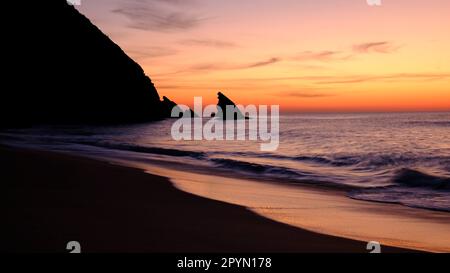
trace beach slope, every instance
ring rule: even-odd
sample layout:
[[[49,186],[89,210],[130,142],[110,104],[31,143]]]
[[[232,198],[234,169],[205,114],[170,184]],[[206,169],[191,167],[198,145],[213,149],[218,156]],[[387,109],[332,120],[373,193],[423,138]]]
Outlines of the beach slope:
[[[99,161],[55,153],[0,147],[0,162],[3,170],[0,175],[0,182],[2,224],[0,228],[0,252],[67,252],[66,245],[68,241],[79,241],[83,252],[281,252],[366,252],[366,242],[362,242],[314,233],[270,220],[260,216],[242,207],[200,197],[176,189],[167,178],[148,174],[141,170],[113,165]],[[398,252],[409,251],[396,248],[383,247],[383,252]]]

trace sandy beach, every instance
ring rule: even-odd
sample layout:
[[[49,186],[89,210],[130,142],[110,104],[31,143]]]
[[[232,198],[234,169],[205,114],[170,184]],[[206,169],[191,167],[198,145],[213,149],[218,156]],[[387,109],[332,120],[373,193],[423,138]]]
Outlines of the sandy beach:
[[[320,234],[283,224],[260,216],[244,207],[199,197],[176,189],[167,178],[146,173],[142,170],[114,165],[90,159],[54,153],[1,147],[0,152],[0,160],[3,168],[1,189],[2,199],[1,213],[4,218],[1,228],[1,242],[0,251],[5,252],[66,252],[66,244],[70,241],[79,241],[83,252],[350,252],[367,252],[365,242]],[[384,247],[383,252],[399,252],[412,251],[398,248]]]

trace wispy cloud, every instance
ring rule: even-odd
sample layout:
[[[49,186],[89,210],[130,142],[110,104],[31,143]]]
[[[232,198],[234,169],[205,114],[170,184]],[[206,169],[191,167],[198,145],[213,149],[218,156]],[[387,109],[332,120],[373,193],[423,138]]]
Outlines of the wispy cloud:
[[[199,64],[192,66],[189,68],[185,70],[179,72],[179,73],[186,72],[205,71],[222,70],[227,70],[248,69],[260,67],[271,65],[281,61],[281,58],[276,57],[272,57],[272,58],[265,60],[255,62],[239,64],[216,63]]]
[[[309,92],[301,91],[289,91],[287,92],[280,92],[275,94],[278,96],[292,97],[299,98],[315,98],[330,97],[335,96],[335,94],[325,93],[312,92],[308,91]]]
[[[269,59],[268,60],[257,62],[244,65],[237,68],[254,68],[269,65],[276,63],[281,61],[281,58],[275,57]]]
[[[379,42],[371,42],[353,45],[353,51],[356,53],[385,53],[391,53],[396,51],[400,48],[397,46],[387,41],[383,41]]]
[[[352,76],[336,77],[331,77],[317,81],[318,84],[346,84],[367,82],[382,81],[396,82],[413,81],[429,81],[446,79],[450,79],[450,73],[399,73],[397,74],[373,75]]]
[[[450,73],[397,73],[395,74],[364,75],[353,75],[331,76],[327,75],[319,76],[303,76],[281,77],[248,78],[236,79],[234,80],[245,81],[286,81],[299,80],[308,81],[314,84],[346,84],[367,82],[376,81],[401,82],[408,81],[425,81],[446,80],[450,80]]]
[[[162,32],[187,30],[198,26],[202,22],[207,19],[194,12],[189,9],[189,5],[193,5],[197,2],[193,0],[130,0],[132,1],[122,2],[118,8],[112,10],[113,13],[120,14],[128,18],[130,21],[129,27],[142,30],[149,30]]]
[[[293,57],[294,60],[299,61],[330,61],[345,60],[350,59],[351,55],[343,53],[344,52],[334,51],[305,51]]]
[[[180,44],[184,45],[193,46],[201,46],[205,47],[222,48],[231,48],[236,47],[238,46],[234,43],[225,41],[210,39],[185,39],[187,40],[182,40],[181,39]]]
[[[346,50],[340,51],[333,50],[313,51],[304,51],[291,58],[296,61],[319,61],[323,62],[340,61],[344,61],[353,59],[357,54],[380,53],[391,53],[397,51],[400,47],[393,44],[393,43],[386,41],[380,42],[373,42],[357,44]]]
[[[158,2],[166,4],[176,5],[180,5],[187,6],[195,5],[199,2],[196,0],[146,0],[149,2]],[[142,1],[147,1],[145,0],[139,0]]]
[[[190,70],[225,70],[244,69],[253,68],[270,65],[280,61],[282,59],[275,57],[265,60],[251,63],[241,64],[203,64],[195,65],[190,68]]]
[[[158,85],[157,88],[160,89],[180,89],[193,88],[191,87],[184,86],[178,85],[167,85],[161,84],[163,85]]]
[[[144,48],[127,50],[127,54],[128,52],[131,56],[131,57],[137,60],[149,59],[150,58],[164,57],[173,55],[177,54],[178,51],[171,48],[152,46],[153,47],[148,47]]]
[[[261,67],[271,65],[280,62],[282,59],[278,57],[272,57],[272,58],[265,60],[255,62],[243,63],[240,64],[238,63],[233,64],[229,63],[210,63],[196,64],[184,69],[181,69],[177,71],[158,74],[153,74],[154,77],[164,77],[182,74],[187,74],[192,73],[203,72],[201,73],[208,72],[226,70],[232,70],[249,69]]]

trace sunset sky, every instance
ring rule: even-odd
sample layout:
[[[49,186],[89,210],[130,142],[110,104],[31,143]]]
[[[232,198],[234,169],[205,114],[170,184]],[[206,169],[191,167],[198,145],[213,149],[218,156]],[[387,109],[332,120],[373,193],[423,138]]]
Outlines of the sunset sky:
[[[194,96],[203,96],[204,103],[217,103],[216,93],[220,90],[239,104],[279,104],[282,111],[399,111],[422,110],[450,110],[450,0],[384,0],[381,7],[368,6],[366,0],[81,0],[81,6],[76,7],[142,66],[155,84],[161,96],[165,95],[178,103],[192,105]]]

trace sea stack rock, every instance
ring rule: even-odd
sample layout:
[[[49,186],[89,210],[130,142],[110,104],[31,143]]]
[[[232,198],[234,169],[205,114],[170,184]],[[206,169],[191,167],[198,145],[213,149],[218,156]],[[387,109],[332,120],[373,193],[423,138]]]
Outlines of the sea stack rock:
[[[173,108],[177,107],[179,108],[177,104],[169,99],[165,96],[163,96],[162,105],[164,115],[168,117],[171,117],[171,115]],[[181,110],[180,108],[180,112],[182,112]]]
[[[184,112],[178,117],[174,117],[172,118],[186,117],[189,115],[191,118],[198,117],[193,110],[189,109],[185,109],[181,108],[178,104],[173,101],[169,99],[165,96],[163,96],[162,106],[163,110],[163,113],[165,117],[172,117],[171,115],[173,110],[175,107],[179,108],[179,112],[181,113]],[[189,114],[186,112],[190,112]]]
[[[8,3],[8,13],[18,14],[20,22],[10,21],[2,39],[5,54],[2,64],[5,72],[3,76],[2,105],[0,109],[0,127],[33,125],[43,123],[58,123],[62,124],[79,123],[118,123],[141,122],[161,119],[167,117],[162,110],[162,105],[157,91],[151,80],[139,65],[124,53],[122,49],[65,0],[56,1],[35,1]]]
[[[226,96],[223,93],[219,92],[218,93],[218,102],[217,106],[221,109],[223,113],[221,117],[224,119],[244,119],[245,117],[242,113],[236,106],[237,105]],[[226,115],[227,107],[228,106],[232,106],[234,110],[234,114],[231,117]],[[218,114],[217,117],[220,117]]]

